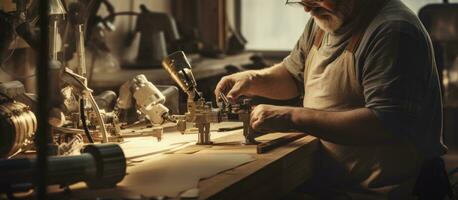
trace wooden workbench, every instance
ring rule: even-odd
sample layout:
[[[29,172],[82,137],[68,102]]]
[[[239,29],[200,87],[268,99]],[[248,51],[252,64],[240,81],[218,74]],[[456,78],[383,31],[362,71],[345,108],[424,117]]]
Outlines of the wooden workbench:
[[[205,180],[199,181],[199,199],[277,199],[283,197],[309,178],[313,172],[313,164],[319,144],[317,139],[310,136],[306,136],[287,145],[276,149],[266,154],[256,154],[256,145],[245,146],[240,144],[243,139],[241,130],[237,130],[223,136],[214,140],[215,145],[211,146],[201,146],[191,145],[176,151],[167,153],[181,153],[190,154],[194,152],[222,153],[229,152],[234,153],[248,154],[253,156],[255,160],[251,162],[230,170],[221,173]],[[63,196],[60,194],[56,196],[52,195],[52,198],[79,199],[87,199],[105,197],[123,197],[123,188],[117,188],[105,190],[90,190],[84,187],[72,187],[72,192]],[[263,136],[257,140],[261,141],[268,141],[285,135],[277,133]],[[131,186],[123,184],[123,187],[136,187],[133,185]]]
[[[283,197],[309,178],[310,178],[313,172],[313,165],[319,145],[317,138],[307,136],[303,138],[265,154],[256,154],[255,146],[252,146],[248,152],[254,156],[257,160],[206,180],[202,180],[199,184],[200,195],[199,199],[245,199],[249,200],[258,199],[277,199]],[[242,138],[241,133],[236,135],[230,136],[221,139],[221,141],[240,141]],[[274,138],[279,135],[272,136]]]

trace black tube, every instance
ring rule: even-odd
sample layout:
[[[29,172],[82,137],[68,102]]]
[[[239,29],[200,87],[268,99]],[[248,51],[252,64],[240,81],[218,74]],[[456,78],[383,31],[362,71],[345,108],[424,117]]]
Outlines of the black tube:
[[[48,17],[47,13],[48,7],[48,0],[39,0],[39,14],[40,18],[39,22],[40,30],[40,51],[39,51],[37,72],[38,98],[38,119],[37,144],[37,154],[36,175],[35,186],[37,189],[37,199],[46,199],[47,193],[46,181],[47,171],[47,157],[48,135],[50,129],[47,121],[49,113],[48,96],[48,77],[49,55],[49,42]]]
[[[91,154],[82,154],[75,156],[52,156],[48,157],[48,165],[50,166],[48,172],[47,185],[62,184],[70,184],[89,179],[89,177],[95,177],[97,171],[96,162]],[[34,171],[33,167],[36,163],[36,161],[32,159],[22,158],[8,161],[2,160],[0,162],[0,169],[4,170],[1,176],[0,185],[3,186],[0,190],[0,192],[16,192],[18,191],[8,191],[9,186],[21,185],[25,183],[28,185],[31,181],[31,177],[33,177]]]
[[[84,108],[85,106],[84,101],[82,98],[80,101],[80,116],[82,124],[85,134],[88,139],[88,140],[90,143],[94,143],[94,141],[92,137],[88,128],[85,114],[85,110]]]
[[[73,156],[51,156],[47,157],[48,166],[47,180],[46,185],[54,185],[67,186],[78,182],[83,181],[91,188],[108,188],[113,187],[125,177],[126,173],[126,160],[123,152],[120,146],[116,144],[101,144],[99,145],[88,145],[82,150],[81,155]],[[35,172],[36,160],[27,158],[22,159],[0,160],[0,193],[12,193],[25,192],[33,188],[34,176]]]

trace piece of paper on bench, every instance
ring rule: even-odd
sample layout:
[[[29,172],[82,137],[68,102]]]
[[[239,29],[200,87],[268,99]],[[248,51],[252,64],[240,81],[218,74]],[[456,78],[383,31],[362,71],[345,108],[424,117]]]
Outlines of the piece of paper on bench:
[[[128,189],[130,194],[142,195],[146,197],[162,196],[173,197],[179,197],[182,192],[197,189],[199,180],[211,177],[225,171],[232,169],[256,159],[247,154],[216,154],[206,153],[204,154],[171,154],[147,161],[141,165],[133,167],[128,170],[128,174],[119,186]],[[194,192],[197,196],[199,192]],[[189,193],[185,196],[189,197]]]

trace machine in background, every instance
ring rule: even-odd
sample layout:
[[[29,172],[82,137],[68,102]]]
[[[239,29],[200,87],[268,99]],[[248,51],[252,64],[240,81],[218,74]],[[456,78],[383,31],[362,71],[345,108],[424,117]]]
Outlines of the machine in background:
[[[49,103],[51,108],[50,116],[47,120],[52,127],[52,132],[48,140],[52,155],[72,155],[79,154],[80,149],[87,143],[102,142],[102,143],[123,141],[124,137],[152,136],[160,140],[162,136],[162,129],[161,124],[173,120],[165,114],[170,111],[163,105],[166,97],[150,82],[143,76],[138,76],[129,81],[120,92],[120,101],[114,91],[106,91],[96,96],[88,85],[88,79],[89,73],[86,67],[85,33],[88,16],[88,6],[82,1],[71,2],[67,6],[59,0],[50,1],[48,15],[50,23],[49,29],[50,35],[49,51],[50,55],[49,82],[51,94]],[[10,126],[5,137],[2,153],[2,157],[13,157],[21,153],[34,149],[33,140],[33,134],[36,130],[36,118],[33,114],[36,110],[37,105],[35,95],[26,93],[23,85],[17,81],[3,83],[0,93],[5,96],[0,105],[4,106],[1,118],[4,126]],[[37,2],[33,0],[27,10],[27,0],[14,1],[19,9],[12,13],[1,12],[2,26],[13,36],[2,38],[1,44],[2,52],[9,53],[8,47],[15,35],[24,39],[32,49],[39,51],[38,45],[40,38],[35,22],[37,18],[36,14]],[[153,126],[153,132],[147,135],[133,131],[123,131],[130,125],[148,121],[152,123],[143,123],[144,127]],[[67,62],[67,55],[73,55],[73,62]],[[128,117],[124,117],[125,111],[134,114]],[[72,37],[68,38],[68,32],[73,33]],[[9,108],[15,106],[14,110]]]

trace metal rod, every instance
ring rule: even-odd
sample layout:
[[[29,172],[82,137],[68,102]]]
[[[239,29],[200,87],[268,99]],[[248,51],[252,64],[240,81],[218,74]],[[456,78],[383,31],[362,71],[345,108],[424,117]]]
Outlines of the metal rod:
[[[58,32],[58,22],[55,18],[54,20],[53,25],[52,43],[52,60],[54,61],[58,61],[58,38],[57,38],[59,33]]]
[[[91,92],[87,91],[86,93],[87,93],[86,95],[88,98],[91,104],[93,109],[96,113],[97,118],[100,126],[100,130],[102,134],[102,143],[107,143],[109,142],[108,137],[108,133],[106,127],[105,122],[98,106]]]
[[[47,157],[48,135],[49,129],[48,122],[48,98],[48,78],[49,56],[49,32],[48,27],[49,23],[48,18],[48,0],[39,0],[39,14],[40,18],[39,22],[40,30],[40,49],[37,61],[37,75],[38,97],[38,117],[37,146],[38,156],[37,154],[36,178],[35,185],[37,193],[37,199],[46,199],[47,193],[46,181],[47,167]]]
[[[77,25],[77,34],[76,38],[77,42],[77,48],[78,66],[78,74],[82,76],[87,78],[87,70],[86,65],[84,39],[83,25],[82,24],[78,24],[80,25]],[[85,81],[86,86],[87,85],[87,81]]]

